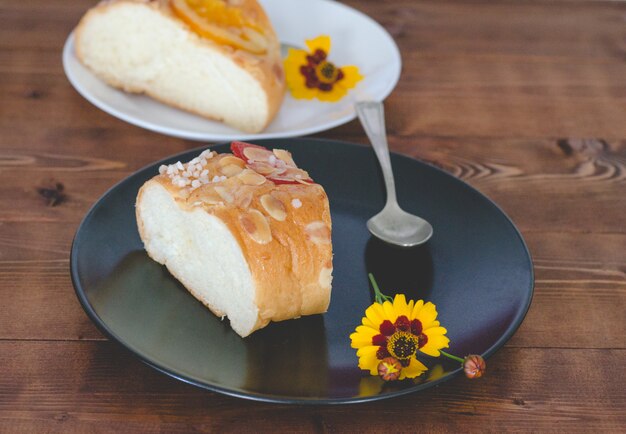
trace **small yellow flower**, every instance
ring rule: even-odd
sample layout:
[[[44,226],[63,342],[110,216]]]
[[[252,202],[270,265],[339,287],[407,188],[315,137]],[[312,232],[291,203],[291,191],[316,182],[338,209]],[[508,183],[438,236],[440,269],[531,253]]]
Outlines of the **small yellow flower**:
[[[297,99],[311,99],[316,98],[322,101],[334,102],[339,100],[346,95],[349,89],[354,88],[362,78],[356,66],[346,66],[338,67],[333,63],[327,60],[330,51],[331,41],[329,36],[323,35],[305,42],[310,51],[290,48],[287,56],[284,61],[285,74],[287,85],[293,97]]]
[[[376,302],[367,308],[361,325],[357,327],[355,332],[350,335],[352,348],[356,348],[360,368],[368,371],[373,375],[378,375],[378,369],[380,362],[388,357],[392,357],[399,361],[402,366],[399,379],[418,377],[426,371],[427,367],[416,358],[418,351],[434,357],[440,356],[440,349],[448,347],[449,340],[445,335],[448,331],[436,320],[437,316],[436,306],[430,302],[425,303],[421,300],[407,302],[404,294],[398,294],[392,301]]]

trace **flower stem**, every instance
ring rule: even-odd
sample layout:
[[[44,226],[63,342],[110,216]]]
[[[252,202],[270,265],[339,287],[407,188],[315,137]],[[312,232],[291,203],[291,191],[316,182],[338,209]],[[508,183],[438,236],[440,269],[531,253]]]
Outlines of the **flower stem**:
[[[391,301],[394,299],[393,298],[382,293],[379,288],[376,281],[373,276],[372,273],[369,273],[368,276],[373,287],[375,294],[375,301],[380,304],[383,304],[385,300],[386,301]]]
[[[447,353],[442,350],[440,350],[440,353],[445,356],[451,359],[459,362],[463,364],[465,361],[465,359],[452,355]]]

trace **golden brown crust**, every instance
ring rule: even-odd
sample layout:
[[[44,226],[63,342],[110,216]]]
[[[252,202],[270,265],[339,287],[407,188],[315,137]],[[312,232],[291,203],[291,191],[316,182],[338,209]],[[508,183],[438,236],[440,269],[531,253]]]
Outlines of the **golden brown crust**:
[[[247,2],[256,5],[254,9],[256,13],[262,16],[261,20],[266,30],[269,43],[269,48],[266,54],[259,55],[236,49],[230,46],[217,43],[212,40],[196,35],[190,27],[173,13],[167,0],[103,0],[95,6],[87,11],[79,23],[75,31],[75,48],[77,58],[85,65],[85,58],[80,41],[84,30],[90,21],[97,15],[128,3],[135,3],[142,4],[153,9],[168,18],[173,20],[184,29],[194,35],[194,43],[211,48],[230,58],[233,62],[253,76],[263,89],[267,99],[268,111],[268,117],[263,129],[271,122],[280,108],[286,92],[286,86],[280,51],[280,43],[271,23],[260,5],[255,1]],[[146,94],[152,98],[166,104],[198,115],[213,120],[221,122],[223,120],[207,113],[202,113],[182,106],[176,101],[161,97],[145,89],[131,86],[108,77],[100,77],[110,85],[130,93]]]
[[[332,265],[331,222],[328,198],[323,188],[317,184],[276,184],[268,179],[260,185],[247,185],[239,181],[240,176],[236,175],[223,181],[206,184],[193,190],[176,186],[167,175],[163,174],[155,177],[147,183],[157,182],[165,188],[183,210],[191,211],[200,208],[221,220],[228,228],[237,241],[248,264],[256,289],[256,304],[260,312],[254,330],[264,327],[270,321],[279,321],[327,311],[330,298]],[[244,217],[258,212],[269,225],[271,239],[267,241],[251,235]],[[221,154],[210,159],[206,167],[211,174],[220,170],[220,160],[227,158],[237,158],[229,154]],[[263,198],[266,194],[279,201],[285,214],[268,212],[268,205]],[[143,226],[138,216],[139,231],[144,240]],[[216,193],[216,187],[226,189],[220,193]],[[141,190],[138,196],[138,204],[141,199]]]

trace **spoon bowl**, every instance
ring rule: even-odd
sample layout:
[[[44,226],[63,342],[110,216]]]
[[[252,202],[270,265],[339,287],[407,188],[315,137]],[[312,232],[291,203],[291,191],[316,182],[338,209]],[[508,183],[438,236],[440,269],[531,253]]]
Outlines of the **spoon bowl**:
[[[425,243],[433,235],[433,229],[429,222],[419,217],[406,212],[398,207],[395,209],[385,207],[382,211],[371,218],[367,222],[368,230],[376,237],[388,243],[404,247],[409,247],[419,245]]]
[[[423,218],[413,215],[401,209],[397,201],[395,186],[386,136],[384,117],[384,109],[382,103],[371,101],[356,102],[356,111],[363,127],[373,147],[382,169],[387,192],[387,202],[382,211],[368,220],[367,225],[369,231],[375,236],[385,242],[402,247],[410,247],[419,245],[428,241],[433,234],[433,229],[431,224]]]

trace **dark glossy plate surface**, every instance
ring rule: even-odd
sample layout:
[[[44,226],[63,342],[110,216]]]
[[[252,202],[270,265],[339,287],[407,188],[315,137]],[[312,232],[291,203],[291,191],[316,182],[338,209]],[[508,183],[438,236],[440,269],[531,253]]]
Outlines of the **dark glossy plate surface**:
[[[159,164],[190,160],[200,152],[196,149],[144,168],[112,188],[90,210],[76,234],[71,254],[71,270],[76,292],[86,312],[102,331],[152,366],[176,378],[218,392],[258,400],[298,403],[343,403],[382,399],[424,389],[460,373],[459,365],[436,359],[423,360],[432,370],[418,379],[386,384],[358,369],[355,352],[350,346],[349,335],[360,322],[365,309],[372,301],[366,272],[373,272],[385,293],[403,292],[410,298],[434,302],[451,341],[450,353],[464,355],[470,352],[489,356],[509,339],[521,323],[529,307],[533,290],[532,262],[524,242],[514,225],[493,202],[466,184],[441,170],[409,158],[392,154],[399,201],[406,210],[424,217],[434,226],[434,235],[426,246],[409,250],[394,249],[371,238],[364,222],[383,207],[385,196],[380,172],[372,148],[340,142],[309,139],[257,141],[265,146],[289,149],[297,163],[325,188],[330,200],[333,223],[334,273],[332,300],[328,314],[271,324],[243,340],[198,302],[161,266],[147,257],[137,232],[134,210],[135,195],[142,184],[156,174]],[[229,149],[223,144],[212,148],[223,153]]]

